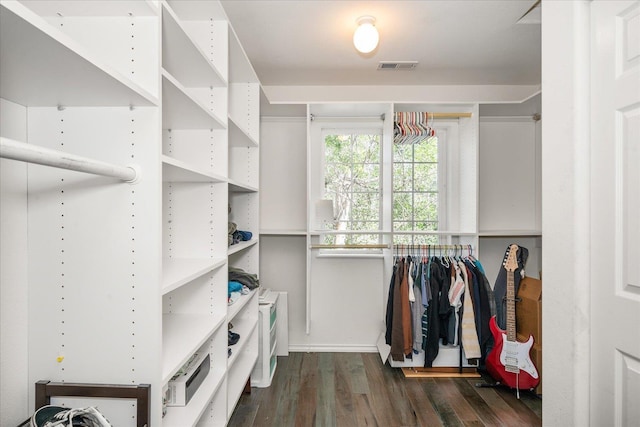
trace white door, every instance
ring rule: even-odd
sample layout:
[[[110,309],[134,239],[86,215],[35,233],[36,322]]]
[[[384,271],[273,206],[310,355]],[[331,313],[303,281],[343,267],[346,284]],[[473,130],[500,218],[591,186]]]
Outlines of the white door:
[[[640,142],[640,1],[593,1],[591,8],[591,95],[591,279],[592,341],[590,417],[592,426],[638,426],[640,422]],[[575,354],[577,358],[586,356]]]

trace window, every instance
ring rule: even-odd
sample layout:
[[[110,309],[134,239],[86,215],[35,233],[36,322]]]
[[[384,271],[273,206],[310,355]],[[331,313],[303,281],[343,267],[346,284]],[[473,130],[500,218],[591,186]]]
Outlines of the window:
[[[393,231],[402,233],[394,235],[394,244],[438,244],[438,235],[410,234],[401,232],[415,232],[438,231],[440,224],[440,210],[443,205],[442,188],[443,166],[439,159],[441,155],[442,137],[432,136],[414,144],[393,144]]]
[[[380,130],[372,130],[324,129],[322,134],[324,143],[324,199],[333,199],[334,215],[333,230],[358,231],[377,231],[381,229],[381,163],[382,135]],[[368,244],[380,242],[380,236],[376,234],[334,234],[325,236],[324,242],[331,244]]]

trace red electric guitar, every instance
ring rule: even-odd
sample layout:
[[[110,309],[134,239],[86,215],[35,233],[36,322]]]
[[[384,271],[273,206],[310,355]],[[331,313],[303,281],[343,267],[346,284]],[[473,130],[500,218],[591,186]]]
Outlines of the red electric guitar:
[[[505,261],[503,264],[507,272],[506,315],[507,332],[498,327],[495,315],[490,320],[490,330],[493,336],[495,344],[492,350],[487,357],[486,366],[489,373],[495,380],[517,390],[524,389],[531,389],[537,386],[540,381],[538,371],[530,359],[529,352],[534,343],[534,339],[531,335],[526,342],[518,342],[516,338],[515,296],[514,273],[518,266],[516,259],[517,245],[511,244]]]

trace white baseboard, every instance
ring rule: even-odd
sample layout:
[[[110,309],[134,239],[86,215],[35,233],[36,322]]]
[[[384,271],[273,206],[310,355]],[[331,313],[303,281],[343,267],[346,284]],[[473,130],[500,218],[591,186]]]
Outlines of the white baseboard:
[[[289,345],[289,352],[348,352],[371,353],[376,353],[379,351],[375,345],[348,345],[350,346],[344,345]]]

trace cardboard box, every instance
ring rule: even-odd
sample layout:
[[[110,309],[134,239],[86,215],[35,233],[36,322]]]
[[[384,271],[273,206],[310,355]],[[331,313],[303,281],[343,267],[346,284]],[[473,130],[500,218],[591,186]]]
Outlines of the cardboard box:
[[[526,335],[527,339],[529,335],[533,335],[535,341],[535,345],[542,345],[542,282],[536,278],[526,277],[520,281],[517,297],[518,299],[515,304],[516,320],[516,329],[518,334]]]
[[[529,355],[531,360],[536,367],[539,375],[540,381],[534,390],[535,394],[542,395],[542,381],[543,377],[542,372],[542,348],[541,344],[535,344],[530,350]],[[519,342],[523,342],[528,341],[529,335],[517,334],[517,339]]]

